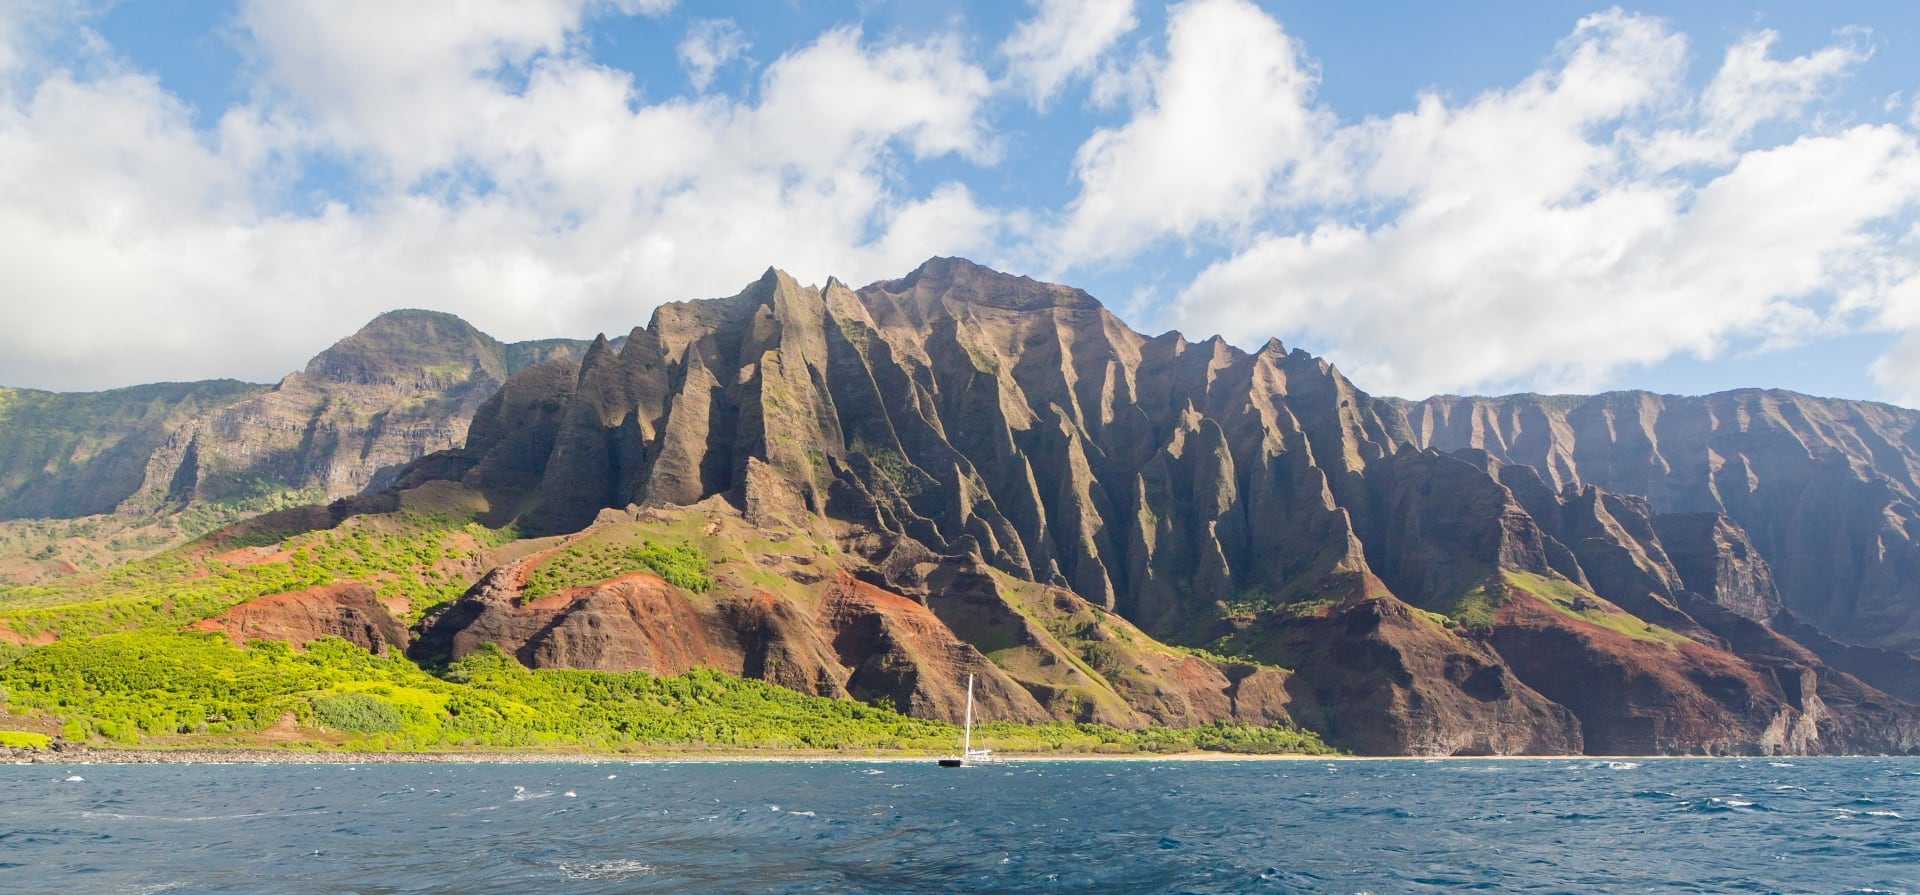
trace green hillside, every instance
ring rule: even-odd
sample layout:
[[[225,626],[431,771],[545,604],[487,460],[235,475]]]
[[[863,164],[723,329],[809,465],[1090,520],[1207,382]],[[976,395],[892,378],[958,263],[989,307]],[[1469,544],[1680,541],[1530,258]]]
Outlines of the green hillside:
[[[254,640],[237,647],[226,636],[188,627],[254,597],[344,581],[364,582],[414,616],[462,593],[494,557],[518,555],[548,542],[522,542],[445,506],[410,506],[398,512],[354,517],[337,526],[274,538],[271,527],[245,526],[100,573],[65,577],[52,584],[0,587],[0,730],[22,744],[49,734],[92,744],[157,748],[218,747],[373,750],[554,749],[602,752],[740,750],[944,751],[959,737],[953,726],[846,699],[818,698],[705,668],[677,676],[526,668],[498,650],[483,650],[440,668],[423,668],[395,650],[381,657],[340,639],[322,639],[301,650],[279,641]],[[1222,724],[1186,729],[1126,730],[1057,722],[1037,725],[988,724],[975,735],[1003,750],[1044,752],[1327,751],[1315,737],[1289,728]],[[685,544],[635,552],[634,563],[665,569],[691,586],[701,582],[699,553]]]

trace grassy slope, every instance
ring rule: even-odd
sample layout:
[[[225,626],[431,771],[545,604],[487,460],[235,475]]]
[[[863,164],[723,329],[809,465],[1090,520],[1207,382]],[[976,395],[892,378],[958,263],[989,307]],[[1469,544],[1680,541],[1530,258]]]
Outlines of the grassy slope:
[[[1640,640],[1668,644],[1690,642],[1688,638],[1674,631],[1641,619],[1569,581],[1523,572],[1509,571],[1504,574],[1505,582],[1511,587],[1537,598],[1543,604],[1563,615]]]
[[[482,652],[444,669],[425,670],[399,655],[377,657],[343,642],[323,641],[303,651],[263,641],[236,648],[221,637],[181,629],[254,596],[344,580],[364,581],[390,600],[405,600],[413,616],[462,592],[496,557],[518,553],[511,534],[473,524],[470,504],[444,500],[412,503],[396,513],[351,518],[336,529],[301,533],[276,542],[197,544],[110,569],[45,585],[0,587],[0,625],[17,635],[59,638],[37,648],[0,640],[0,730],[59,732],[71,739],[154,746],[267,745],[361,749],[557,748],[620,751],[674,748],[751,748],[941,751],[958,739],[953,727],[846,700],[821,699],[704,669],[670,679],[645,674],[526,669],[499,653]],[[549,588],[583,584],[634,563],[673,572],[697,592],[704,580],[795,589],[792,580],[768,571],[762,557],[778,554],[826,571],[832,559],[811,544],[738,541],[709,535],[697,515],[611,526],[575,539],[542,561]],[[1130,731],[1057,723],[1031,726],[995,723],[976,733],[997,748],[1025,751],[1164,751],[1325,752],[1313,736],[1289,729],[1235,725]]]

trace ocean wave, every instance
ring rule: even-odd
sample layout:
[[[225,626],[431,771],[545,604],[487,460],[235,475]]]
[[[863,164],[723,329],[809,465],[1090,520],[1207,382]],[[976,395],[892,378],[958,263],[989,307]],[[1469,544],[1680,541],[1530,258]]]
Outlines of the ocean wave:
[[[579,864],[563,863],[558,865],[563,874],[574,880],[616,880],[654,873],[656,867],[637,860],[623,859]]]

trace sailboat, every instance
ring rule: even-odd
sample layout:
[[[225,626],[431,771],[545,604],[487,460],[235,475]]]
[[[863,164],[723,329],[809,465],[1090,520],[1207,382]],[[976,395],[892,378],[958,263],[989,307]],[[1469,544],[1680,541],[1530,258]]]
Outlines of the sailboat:
[[[973,721],[974,692],[974,675],[970,673],[968,679],[968,690],[962,750],[959,754],[939,759],[938,763],[941,768],[953,768],[1002,765],[1003,761],[993,756],[991,750],[986,748],[975,749],[971,745],[971,729]]]

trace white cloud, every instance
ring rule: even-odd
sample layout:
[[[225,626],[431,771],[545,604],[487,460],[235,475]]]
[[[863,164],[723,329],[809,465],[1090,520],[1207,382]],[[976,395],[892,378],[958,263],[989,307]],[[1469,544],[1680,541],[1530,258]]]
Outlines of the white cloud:
[[[697,92],[705,92],[718,69],[740,58],[751,45],[745,35],[731,19],[703,19],[693,23],[676,50],[688,73],[689,81]]]
[[[1583,20],[1538,73],[1476,96],[1421,95],[1399,115],[1344,123],[1315,100],[1317,68],[1278,22],[1243,0],[1191,0],[1169,10],[1165,45],[1114,58],[1131,5],[1037,6],[1015,37],[1058,50],[1003,49],[1016,70],[995,84],[961,35],[877,39],[856,26],[832,29],[772,57],[746,95],[643,96],[633,75],[595,61],[587,33],[596,16],[664,11],[671,3],[600,0],[473,0],[441,7],[353,0],[244,0],[236,38],[249,59],[247,100],[206,120],[83,31],[87,13],[54,5],[30,26],[20,4],[0,7],[0,95],[0,383],[74,388],[225,374],[271,380],[375,313],[398,306],[443,307],[507,338],[625,330],[661,301],[731,293],[771,263],[810,281],[893,277],[930,254],[1043,257],[1058,268],[1133,263],[1191,333],[1223,332],[1246,345],[1276,334],[1332,356],[1366,387],[1386,392],[1606,386],[1623,367],[1872,328],[1903,340],[1871,369],[1885,395],[1920,401],[1920,121],[1861,124],[1825,110],[1867,56],[1855,34],[1802,56],[1781,59],[1766,32],[1735,41],[1706,85],[1689,86],[1687,42],[1657,20],[1612,11]],[[1121,123],[1090,133],[1073,161],[1080,193],[1065,208],[994,209],[947,170],[997,163],[996,102],[1040,101],[1095,70],[1094,98],[1120,104]],[[1140,258],[1171,242],[1214,262],[1184,290]],[[698,81],[738,54],[720,31],[683,61]],[[347,172],[339,197],[299,195],[315,168]],[[1106,26],[1061,30],[1074,15]],[[1907,98],[1873,118],[1903,117]]]
[[[1110,259],[1131,254],[1164,234],[1190,237],[1208,230],[1232,230],[1250,224],[1284,173],[1316,151],[1320,117],[1308,104],[1318,78],[1277,22],[1244,0],[1192,0],[1170,9],[1165,60],[1149,60],[1152,99],[1121,128],[1097,130],[1080,148],[1074,166],[1081,188],[1055,238],[1057,256],[1070,261]]]
[[[1657,134],[1640,153],[1649,164],[1660,169],[1696,162],[1730,163],[1737,156],[1739,147],[1763,121],[1795,117],[1870,55],[1864,46],[1841,44],[1826,47],[1808,55],[1784,60],[1774,58],[1770,52],[1779,35],[1769,30],[1749,35],[1728,49],[1723,62],[1697,102],[1698,126],[1686,129],[1670,129]]]
[[[811,281],[889,277],[934,253],[991,250],[999,218],[953,182],[910,193],[893,171],[902,159],[951,155],[991,160],[995,147],[980,120],[990,81],[946,36],[916,43],[871,43],[856,29],[835,30],[778,58],[763,72],[755,101],[710,96],[641,104],[631,75],[596,64],[578,48],[583,16],[601,7],[581,3],[464,4],[422,45],[409,45],[379,13],[415,16],[412,5],[262,3],[245,11],[263,80],[252,104],[227,110],[213,131],[196,130],[189,110],[151,78],[132,73],[88,79],[57,73],[0,98],[0,294],[8,295],[9,325],[0,329],[0,383],[81,389],[163,378],[230,376],[272,380],[379,311],[408,306],[443,307],[508,338],[626,330],[660,301],[732,293],[772,263]],[[318,159],[347,165],[367,181],[351,205],[328,202],[311,214],[282,210],[302,167]]]
[[[662,16],[677,6],[677,0],[613,0],[612,4],[615,9],[630,15]]]
[[[1023,85],[1032,103],[1041,110],[1070,80],[1093,71],[1103,56],[1120,38],[1137,27],[1133,0],[1033,0],[1037,14],[1019,23],[1001,47],[1010,64],[1010,76]]]
[[[1887,323],[1897,323],[1895,330],[1900,334],[1891,347],[1871,363],[1868,373],[1889,399],[1909,407],[1920,406],[1920,277],[1910,272],[1907,277],[1888,293]],[[1907,241],[1907,258],[1920,254],[1920,238],[1910,237]]]
[[[1774,58],[1770,52],[1779,35],[1768,29],[1751,35],[1730,48],[1720,69],[1704,93],[1701,104],[1711,124],[1735,140],[1749,135],[1757,124],[1768,119],[1793,116],[1850,70],[1871,55],[1864,46],[1832,45],[1805,56],[1782,60]]]
[[[1304,232],[1270,231],[1202,273],[1178,298],[1176,315],[1183,326],[1253,344],[1276,332],[1326,352],[1365,387],[1397,395],[1512,387],[1586,389],[1604,387],[1621,368],[1688,354],[1711,357],[1737,339],[1782,346],[1871,320],[1896,289],[1912,289],[1912,250],[1887,230],[1920,206],[1920,142],[1896,126],[1860,126],[1798,136],[1780,145],[1748,145],[1760,121],[1795,117],[1861,55],[1838,45],[1787,61],[1769,58],[1770,34],[1736,44],[1710,86],[1690,97],[1683,81],[1685,42],[1657,21],[1614,12],[1588,18],[1563,45],[1557,63],[1509,89],[1490,91],[1458,106],[1428,95],[1411,112],[1337,129],[1323,137],[1345,174],[1268,192],[1278,209],[1320,220]],[[1691,163],[1682,175],[1671,170],[1677,158]]]
[[[71,0],[8,0],[0,5],[0,90],[6,86],[5,80],[48,61],[41,51],[41,44],[49,37],[71,32],[98,13],[97,5]],[[80,35],[83,48],[98,41],[91,33],[82,31]]]

